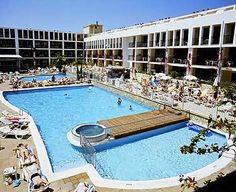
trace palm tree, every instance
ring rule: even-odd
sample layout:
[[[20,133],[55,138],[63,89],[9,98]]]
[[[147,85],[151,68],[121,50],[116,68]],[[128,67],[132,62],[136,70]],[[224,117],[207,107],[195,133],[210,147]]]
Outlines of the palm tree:
[[[80,80],[82,77],[82,70],[83,64],[85,64],[83,60],[82,59],[78,59],[74,61],[73,60],[72,65],[76,66],[76,68],[77,80]],[[79,68],[80,65],[80,70]]]
[[[67,61],[67,58],[63,55],[59,53],[60,54],[57,54],[55,59],[53,61],[53,65],[57,67],[59,70],[59,72],[61,72],[63,67],[63,65],[65,65]]]

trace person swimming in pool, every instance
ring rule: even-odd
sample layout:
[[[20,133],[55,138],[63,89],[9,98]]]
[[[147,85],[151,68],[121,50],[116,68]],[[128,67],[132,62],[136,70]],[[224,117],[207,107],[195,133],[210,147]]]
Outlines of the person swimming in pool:
[[[123,100],[119,97],[117,101],[117,104],[120,105],[121,105],[122,101]]]
[[[69,96],[69,94],[65,93],[64,96]]]
[[[132,110],[132,105],[129,105],[129,110]]]

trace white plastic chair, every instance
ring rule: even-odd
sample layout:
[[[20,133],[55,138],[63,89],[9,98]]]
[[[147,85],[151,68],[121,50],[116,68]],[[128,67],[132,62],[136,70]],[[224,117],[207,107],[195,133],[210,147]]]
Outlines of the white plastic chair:
[[[27,135],[31,134],[30,133],[30,132],[26,130],[22,130],[18,128],[11,128],[11,127],[7,125],[7,126],[0,127],[0,137],[2,138],[6,138],[8,136],[15,136],[16,139],[21,139]]]

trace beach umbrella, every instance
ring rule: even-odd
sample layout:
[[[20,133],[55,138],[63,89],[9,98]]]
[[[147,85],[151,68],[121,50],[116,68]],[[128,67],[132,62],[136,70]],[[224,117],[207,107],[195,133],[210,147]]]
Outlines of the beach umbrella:
[[[183,77],[185,78],[183,79],[191,81],[196,81],[198,78],[195,76],[191,75],[187,75]]]
[[[169,76],[163,76],[159,79],[164,80],[170,80],[172,78]]]
[[[162,76],[166,76],[165,73],[156,73],[155,76],[159,78],[164,77]]]

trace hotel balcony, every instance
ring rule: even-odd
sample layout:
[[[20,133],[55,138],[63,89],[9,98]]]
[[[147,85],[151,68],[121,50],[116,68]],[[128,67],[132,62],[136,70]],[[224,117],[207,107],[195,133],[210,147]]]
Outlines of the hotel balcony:
[[[179,46],[180,44],[180,40],[179,39],[175,39],[174,44],[174,46]]]
[[[210,44],[214,45],[218,45],[219,43],[219,38],[212,38],[212,43]]]
[[[118,55],[114,55],[114,59],[121,60],[122,60],[122,56]]]
[[[145,42],[137,42],[137,47],[147,47],[147,43]]]
[[[58,42],[54,41],[55,42],[50,42],[50,48],[62,49],[62,42]]]
[[[192,41],[192,45],[199,45],[199,38],[193,38]]]
[[[136,61],[148,61],[148,57],[147,56],[137,55],[136,57]]]
[[[130,42],[128,46],[130,48],[134,48],[135,47],[135,43],[134,42]]]
[[[187,64],[187,59],[182,59],[170,57],[168,59],[168,63],[172,63],[183,64]]]
[[[128,60],[134,60],[134,56],[133,55],[129,55],[128,58]]]
[[[223,43],[226,44],[232,44],[233,42],[233,35],[224,35],[224,38]]]
[[[19,47],[22,48],[32,48],[33,46],[33,41],[31,40],[19,40]]]
[[[11,48],[14,48],[15,46],[15,40],[5,39],[0,39],[0,47],[2,47],[9,48],[7,47]]]
[[[149,47],[153,47],[154,43],[153,41],[149,41]]]
[[[188,44],[188,40],[186,39],[182,39],[181,47],[182,46],[187,46]]]
[[[166,45],[166,41],[164,40],[161,41],[161,46],[165,46]]]
[[[35,41],[35,47],[38,48],[48,48],[48,42],[46,41]]]
[[[164,62],[164,58],[158,57],[151,57],[150,60],[150,62],[158,62],[159,63]]]
[[[214,60],[205,60],[205,65],[208,66],[218,66],[218,61]],[[200,63],[200,65],[204,65],[204,63]]]
[[[173,46],[173,39],[169,39],[168,42],[168,46]]]
[[[207,38],[202,38],[201,45],[208,45],[209,43],[209,39]]]

